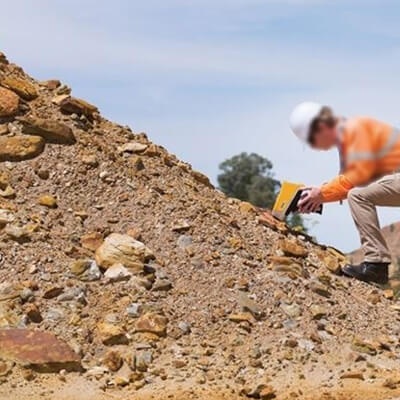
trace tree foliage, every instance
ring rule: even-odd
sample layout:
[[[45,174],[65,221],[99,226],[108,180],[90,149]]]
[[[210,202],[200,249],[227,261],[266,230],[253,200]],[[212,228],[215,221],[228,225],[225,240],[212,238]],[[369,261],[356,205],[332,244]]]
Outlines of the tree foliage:
[[[247,201],[259,207],[266,208],[272,208],[280,188],[280,182],[274,178],[273,170],[273,165],[271,161],[255,153],[250,154],[243,152],[226,160],[219,165],[221,172],[217,177],[220,189],[226,194],[231,197],[237,198],[243,201]],[[300,214],[292,214],[287,221],[291,227],[299,227],[305,231],[303,219]]]

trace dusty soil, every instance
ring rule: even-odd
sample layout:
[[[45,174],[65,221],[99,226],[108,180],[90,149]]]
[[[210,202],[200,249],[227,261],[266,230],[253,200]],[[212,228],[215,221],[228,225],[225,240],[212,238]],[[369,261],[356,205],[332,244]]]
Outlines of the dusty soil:
[[[19,97],[18,110],[15,102],[4,101],[0,121],[0,328],[28,330],[37,339],[36,330],[54,334],[63,349],[66,343],[71,351],[49,351],[43,343],[32,353],[34,341],[27,342],[17,356],[12,338],[0,348],[0,399],[199,399],[274,398],[278,399],[375,400],[395,398],[400,395],[399,355],[400,305],[396,299],[396,282],[382,289],[340,276],[340,266],[347,261],[340,252],[312,242],[307,236],[290,230],[267,212],[226,196],[214,188],[205,176],[149,140],[147,135],[105,120],[95,107],[72,96],[69,88],[57,81],[37,82],[0,54],[0,85]]]

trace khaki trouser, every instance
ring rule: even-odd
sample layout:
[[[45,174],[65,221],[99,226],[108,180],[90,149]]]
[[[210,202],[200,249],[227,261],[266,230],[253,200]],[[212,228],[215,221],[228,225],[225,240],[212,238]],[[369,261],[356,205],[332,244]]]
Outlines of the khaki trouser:
[[[364,187],[358,188],[353,188],[348,195],[348,200],[353,218],[359,232],[364,252],[364,261],[369,262],[391,262],[391,257],[390,252],[381,232],[376,209],[376,206],[400,207],[400,172],[384,176],[384,177]]]

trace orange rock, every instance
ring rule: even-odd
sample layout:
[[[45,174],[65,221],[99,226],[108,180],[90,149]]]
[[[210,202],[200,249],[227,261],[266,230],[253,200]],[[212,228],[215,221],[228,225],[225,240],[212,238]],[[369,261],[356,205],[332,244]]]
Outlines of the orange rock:
[[[278,241],[278,247],[283,251],[285,255],[297,257],[306,257],[308,254],[308,250],[304,247],[298,243],[294,241],[286,239],[285,239]]]
[[[34,99],[39,96],[34,85],[28,81],[9,77],[5,77],[0,82],[1,86],[5,87],[11,90],[17,94],[22,98],[29,101]]]
[[[23,136],[5,137],[0,137],[0,161],[20,161],[33,158],[43,152],[45,144],[43,138],[36,136],[27,136]]]
[[[81,370],[81,361],[79,356],[64,342],[56,338],[54,334],[47,332],[36,331],[25,329],[0,329],[0,358],[7,359],[26,366],[30,366],[35,369],[46,372],[57,372],[63,369],[70,371],[77,371]]]
[[[393,289],[387,289],[383,291],[383,294],[385,298],[389,299],[393,299],[394,297],[394,293]]]
[[[257,212],[256,211],[256,209],[251,203],[247,202],[241,202],[239,206],[239,209],[242,214],[253,213]]]
[[[103,344],[107,345],[126,344],[128,343],[128,339],[126,335],[124,330],[120,327],[106,322],[99,322],[97,326]]]
[[[3,88],[0,87],[0,117],[6,117],[14,115],[18,110],[19,104],[19,97],[13,92],[7,89]]]
[[[73,133],[72,129],[68,126],[60,122],[54,120],[48,119],[44,119],[34,116],[30,116],[19,119],[23,126],[23,133],[40,136],[44,138],[47,142],[61,144],[73,144],[76,140]]]
[[[168,320],[165,316],[155,313],[147,313],[140,317],[137,321],[135,327],[137,332],[146,332],[153,333],[159,336],[165,336],[167,327]]]
[[[79,115],[84,115],[92,120],[94,114],[98,112],[98,108],[95,106],[81,99],[76,98],[69,96],[61,101],[60,105],[61,111],[70,114],[75,113]]]
[[[44,195],[39,198],[39,204],[51,208],[57,208],[57,201],[54,196],[48,195]]]

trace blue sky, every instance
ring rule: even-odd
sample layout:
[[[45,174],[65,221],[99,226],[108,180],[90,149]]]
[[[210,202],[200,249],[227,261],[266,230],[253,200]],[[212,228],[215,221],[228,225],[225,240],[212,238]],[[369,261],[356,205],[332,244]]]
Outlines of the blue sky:
[[[313,152],[300,144],[289,131],[287,119],[293,105],[304,100],[312,100],[331,105],[343,115],[367,114],[400,126],[400,2],[392,0],[337,0],[150,0],[144,1],[106,0],[20,0],[3,4],[0,28],[0,48],[13,61],[21,65],[32,75],[39,79],[58,78],[72,86],[74,94],[97,104],[106,117],[131,126],[134,131],[146,131],[150,138],[207,174],[216,182],[219,162],[242,151],[256,152],[272,160],[277,178],[318,185],[334,176],[338,168],[337,154]],[[324,215],[312,219],[316,224],[312,231],[321,242],[332,244],[347,251],[358,246],[358,236],[351,220],[347,205],[327,205]],[[400,220],[400,209],[380,211],[383,223]]]

